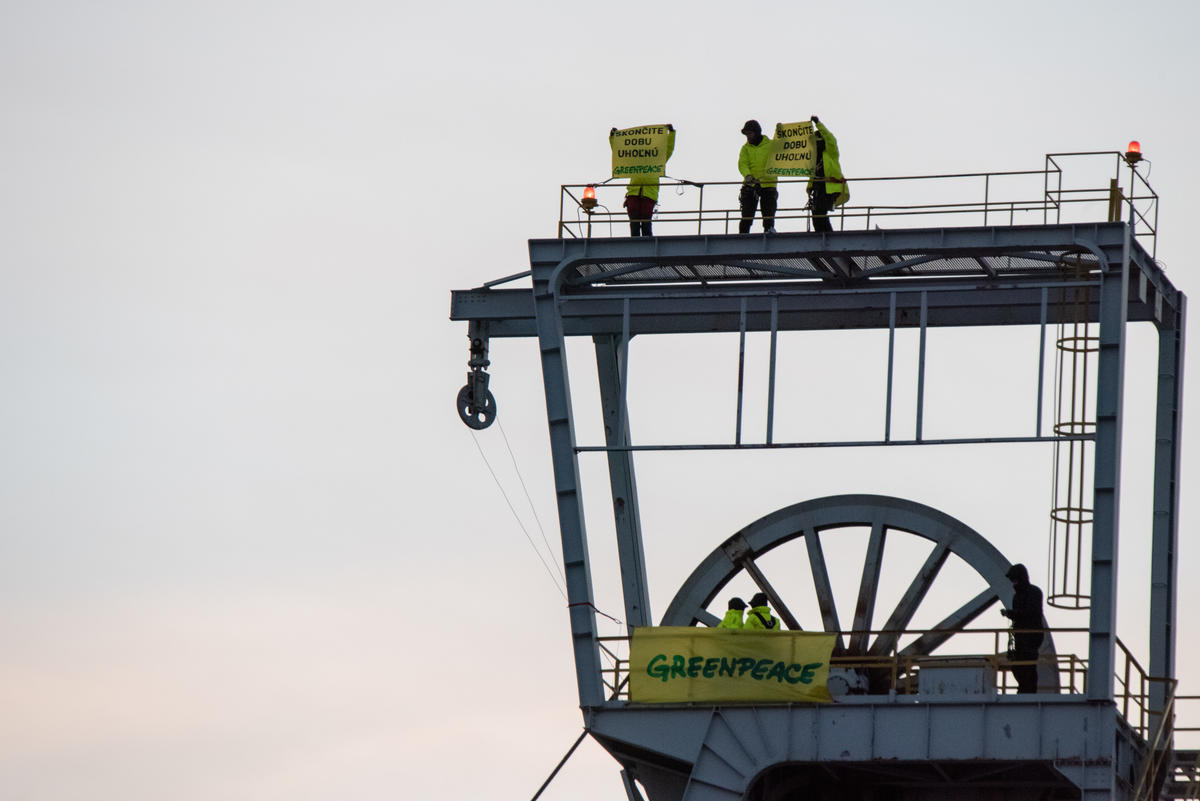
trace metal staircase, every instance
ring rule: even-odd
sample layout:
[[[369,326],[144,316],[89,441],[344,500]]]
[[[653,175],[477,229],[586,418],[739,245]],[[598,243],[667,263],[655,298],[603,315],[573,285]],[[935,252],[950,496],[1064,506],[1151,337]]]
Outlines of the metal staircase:
[[[1174,757],[1162,794],[1166,798],[1191,800],[1200,799],[1200,751],[1193,749],[1188,750],[1175,750]]]

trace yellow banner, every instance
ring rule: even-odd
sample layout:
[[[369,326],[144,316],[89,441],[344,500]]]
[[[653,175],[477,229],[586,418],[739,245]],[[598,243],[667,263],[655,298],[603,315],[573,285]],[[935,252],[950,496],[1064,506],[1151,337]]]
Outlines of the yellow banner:
[[[775,632],[688,627],[643,627],[635,629],[632,640],[629,673],[630,701],[645,703],[722,702],[828,702],[832,700],[826,685],[835,635],[815,632]]]
[[[612,174],[613,178],[638,176],[657,177],[665,176],[665,165],[671,154],[669,143],[670,130],[666,124],[643,126],[614,131],[610,136],[610,144],[612,152]]]
[[[777,124],[766,166],[766,175],[771,176],[813,176],[815,172],[816,146],[813,122],[809,121],[795,123]]]

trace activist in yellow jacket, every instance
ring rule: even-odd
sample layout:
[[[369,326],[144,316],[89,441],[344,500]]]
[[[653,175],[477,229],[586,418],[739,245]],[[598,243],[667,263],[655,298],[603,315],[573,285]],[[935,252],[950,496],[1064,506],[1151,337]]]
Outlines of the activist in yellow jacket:
[[[748,138],[740,150],[738,164],[739,171],[743,177],[743,184],[739,193],[739,204],[741,215],[739,222],[739,234],[750,233],[756,211],[761,207],[763,231],[767,234],[775,233],[774,220],[778,202],[777,178],[767,175],[767,164],[772,151],[771,140],[763,135],[760,123],[752,119],[745,123],[740,132]]]
[[[838,145],[835,135],[814,115],[812,119],[817,132],[818,146],[822,151],[817,178],[825,177],[824,190],[826,194],[836,195],[830,208],[843,205],[849,200],[849,192],[840,166]],[[809,179],[808,190],[811,195],[814,191],[814,179]]]
[[[771,612],[766,594],[761,592],[753,596],[750,602],[750,610],[745,619],[744,628],[750,630],[761,630],[778,631],[782,629],[780,622]]]
[[[659,175],[629,175],[629,187],[625,189],[625,211],[629,213],[629,227],[631,236],[653,236],[654,232],[650,226],[650,220],[654,215],[654,206],[659,202]],[[674,126],[667,123],[667,156],[661,159],[664,169],[674,150]],[[616,127],[608,135],[608,143],[612,144],[613,137],[618,133]]]
[[[645,197],[657,203],[659,195],[659,178],[656,174],[651,176],[635,175],[629,178],[626,196],[636,196]],[[676,132],[672,125],[668,125],[667,153],[664,163],[669,159],[673,153],[676,137]]]
[[[767,163],[771,150],[771,138],[760,134],[760,138],[757,144],[743,143],[739,154],[738,169],[744,180],[749,177],[755,179],[760,187],[776,187],[777,179],[766,174]]]
[[[747,604],[740,598],[736,596],[730,599],[728,606],[728,610],[716,628],[723,629],[730,629],[739,630],[743,628],[743,614]]]
[[[777,631],[781,630],[779,620],[772,615],[769,606],[764,605],[760,606],[751,607],[750,612],[746,617],[743,628],[750,630],[764,630]]]

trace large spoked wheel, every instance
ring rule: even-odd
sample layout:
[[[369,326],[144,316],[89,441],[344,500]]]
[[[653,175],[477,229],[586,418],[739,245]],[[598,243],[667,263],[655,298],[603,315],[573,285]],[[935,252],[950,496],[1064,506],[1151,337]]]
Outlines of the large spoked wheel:
[[[1005,575],[1012,564],[980,534],[951,516],[913,501],[877,495],[841,495],[806,501],[774,512],[743,528],[705,558],[678,591],[661,620],[666,626],[717,625],[724,610],[723,590],[735,580],[747,578],[772,599],[772,606],[787,628],[840,632],[835,654],[853,657],[899,657],[901,663],[932,654],[998,601],[1011,602],[1012,587]],[[915,574],[899,565],[885,567],[885,557],[902,538],[926,539],[923,550],[931,549]],[[839,555],[832,578],[825,552],[839,547],[839,536],[867,532],[865,553],[860,564],[848,564]],[[843,627],[835,602],[834,578],[859,577],[851,625]],[[894,585],[909,576],[908,584],[885,617],[876,611],[883,575]],[[1040,660],[1039,687],[1058,689],[1058,675],[1052,659]],[[883,692],[891,679],[878,671],[859,671],[866,691]],[[937,620],[920,636],[903,635],[920,611],[923,618]],[[800,593],[814,594],[818,620],[801,620],[796,615],[813,606],[811,597],[796,597]],[[966,581],[961,564],[954,570],[943,570],[953,556],[969,568]],[[1048,633],[1041,654],[1055,653]],[[938,606],[928,611],[921,605],[927,601]],[[811,580],[796,573],[807,570]]]

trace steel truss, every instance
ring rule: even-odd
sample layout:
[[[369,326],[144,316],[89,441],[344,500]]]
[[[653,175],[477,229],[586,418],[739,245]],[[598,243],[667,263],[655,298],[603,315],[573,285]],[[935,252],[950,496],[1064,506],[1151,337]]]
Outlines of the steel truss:
[[[1150,675],[1164,679],[1152,691],[1151,707],[1163,710],[1175,672],[1176,568],[1185,299],[1131,235],[1128,224],[1104,223],[733,236],[539,240],[529,242],[531,271],[452,294],[451,319],[471,322],[473,372],[483,369],[489,337],[537,337],[542,368],[580,703],[593,734],[644,787],[653,798],[738,798],[774,760],[840,761],[847,769],[868,770],[873,759],[914,760],[937,768],[952,759],[994,760],[1000,774],[1023,762],[1043,764],[1038,782],[1064,776],[1089,799],[1127,797],[1133,792],[1125,776],[1143,747],[1113,711],[1118,525],[1126,325],[1150,322],[1159,334],[1150,609]],[[809,331],[850,329],[919,330],[938,327],[1036,325],[1044,327],[1063,321],[1055,292],[1084,285],[1089,291],[1088,320],[1099,327],[1092,529],[1087,696],[1006,696],[988,703],[899,706],[885,698],[823,708],[670,710],[639,708],[605,697],[580,489],[579,452],[603,451],[608,459],[626,618],[631,627],[652,624],[633,463],[634,451],[670,446],[631,443],[625,409],[628,345],[633,336],[711,332],[770,332]],[[605,426],[605,442],[582,445],[576,441],[565,345],[568,336],[594,339]],[[1042,430],[1041,384],[1029,433],[1006,438],[968,436],[951,440],[924,440],[919,400],[914,439],[894,439],[889,426],[883,438],[828,442],[775,442],[770,421],[763,442],[743,442],[740,413],[734,442],[695,444],[694,448],[826,447],[853,445],[922,445],[948,441],[983,443],[1063,439]],[[766,762],[736,756],[767,735],[788,737],[789,747],[764,751]],[[849,747],[827,729],[836,714],[841,716],[871,747]],[[486,426],[496,409],[459,394],[460,413]],[[994,736],[994,726],[1031,732],[1030,749],[1013,749]],[[933,719],[980,735],[975,746],[939,736]],[[888,726],[903,723],[926,733],[889,745]],[[533,289],[505,288],[506,282],[528,275]],[[915,782],[925,772],[900,766]],[[486,391],[486,379],[476,375],[468,381]],[[936,775],[978,774],[943,768]]]

